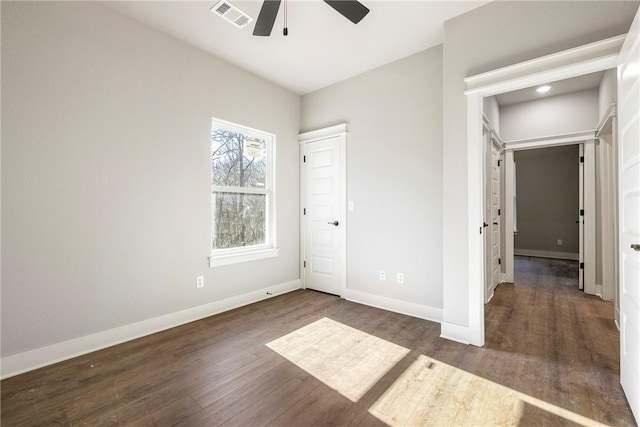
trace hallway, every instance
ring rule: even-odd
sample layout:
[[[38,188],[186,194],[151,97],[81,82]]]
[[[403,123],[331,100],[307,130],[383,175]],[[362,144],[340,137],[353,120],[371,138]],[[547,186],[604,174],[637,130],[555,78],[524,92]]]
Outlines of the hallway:
[[[482,376],[604,423],[612,425],[635,425],[619,382],[619,334],[613,319],[613,302],[607,302],[578,290],[578,263],[574,261],[526,257],[515,257],[515,284],[506,283],[499,285],[493,298],[485,307],[486,335],[486,350],[509,353],[511,357],[501,357],[503,364],[495,373],[482,369]],[[547,418],[542,412],[535,415]]]

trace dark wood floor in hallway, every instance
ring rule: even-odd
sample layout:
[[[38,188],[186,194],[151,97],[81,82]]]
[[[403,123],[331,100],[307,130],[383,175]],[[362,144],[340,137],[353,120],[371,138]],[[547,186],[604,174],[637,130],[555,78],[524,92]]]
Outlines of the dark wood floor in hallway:
[[[613,318],[613,304],[577,291],[577,268],[572,262],[518,257],[516,284],[501,284],[486,309],[486,345],[483,349],[439,339],[439,324],[356,304],[317,292],[301,290],[8,379],[1,382],[1,420],[3,426],[56,425],[258,426],[367,425],[585,425],[601,423],[614,426],[635,424],[619,384],[619,337]]]

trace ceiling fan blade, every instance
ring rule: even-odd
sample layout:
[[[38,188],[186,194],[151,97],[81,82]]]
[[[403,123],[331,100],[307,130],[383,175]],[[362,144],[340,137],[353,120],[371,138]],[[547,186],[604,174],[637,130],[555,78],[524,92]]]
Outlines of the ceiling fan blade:
[[[323,0],[338,12],[344,16],[355,24],[359,22],[368,14],[370,10],[358,1],[354,0]]]
[[[257,18],[253,33],[254,36],[270,36],[280,6],[281,0],[264,0],[258,18]]]

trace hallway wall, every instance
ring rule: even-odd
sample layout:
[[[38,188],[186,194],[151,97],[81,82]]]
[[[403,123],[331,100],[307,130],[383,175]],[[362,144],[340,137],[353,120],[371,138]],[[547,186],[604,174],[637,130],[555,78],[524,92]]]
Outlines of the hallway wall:
[[[516,172],[517,233],[514,244],[516,254],[523,254],[527,251],[554,253],[562,253],[569,257],[576,257],[579,252],[579,238],[577,221],[579,206],[579,178],[578,145],[519,151],[514,153]],[[558,244],[558,239],[562,239],[562,244]]]

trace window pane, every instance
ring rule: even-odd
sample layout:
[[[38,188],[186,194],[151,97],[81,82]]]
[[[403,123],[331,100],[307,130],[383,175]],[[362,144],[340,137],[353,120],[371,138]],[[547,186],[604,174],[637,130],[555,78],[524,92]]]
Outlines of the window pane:
[[[246,136],[247,135],[213,127],[212,132],[212,157],[213,185],[260,188],[266,188],[266,162],[267,153],[265,140]]]
[[[213,249],[223,249],[264,244],[266,233],[266,195],[258,194],[246,194],[213,192],[214,206]]]

